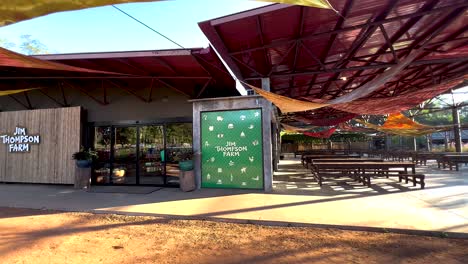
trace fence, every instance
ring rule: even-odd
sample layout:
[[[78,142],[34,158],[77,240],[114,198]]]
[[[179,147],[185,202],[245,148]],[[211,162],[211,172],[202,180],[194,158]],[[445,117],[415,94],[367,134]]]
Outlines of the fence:
[[[292,153],[300,151],[323,150],[346,150],[350,149],[355,150],[369,150],[370,142],[331,142],[322,144],[312,143],[282,143],[281,148],[282,153]]]

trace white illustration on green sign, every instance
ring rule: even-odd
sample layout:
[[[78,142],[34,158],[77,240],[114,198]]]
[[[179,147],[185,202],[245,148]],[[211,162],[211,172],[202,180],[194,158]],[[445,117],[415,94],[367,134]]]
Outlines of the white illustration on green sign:
[[[203,112],[201,120],[202,164],[202,188],[236,188],[263,189],[263,149],[262,140],[262,118],[260,109],[253,109],[249,110],[222,111],[214,112]]]

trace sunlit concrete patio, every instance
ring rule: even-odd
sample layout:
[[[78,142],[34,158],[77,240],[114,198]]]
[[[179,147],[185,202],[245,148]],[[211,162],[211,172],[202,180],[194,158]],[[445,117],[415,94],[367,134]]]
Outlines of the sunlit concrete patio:
[[[94,193],[74,189],[70,186],[0,184],[0,207],[14,207],[76,211],[111,212],[130,214],[138,214],[190,218],[217,219],[243,221],[260,221],[264,223],[290,223],[311,224],[353,227],[368,227],[468,233],[468,166],[462,166],[460,171],[439,170],[434,162],[424,166],[418,166],[417,172],[426,174],[426,188],[422,190],[409,184],[400,183],[393,179],[375,179],[371,188],[348,180],[328,181],[320,188],[306,169],[301,166],[299,159],[288,157],[280,165],[280,170],[274,176],[274,191],[270,193],[263,193],[259,191],[206,189],[185,193],[177,189],[164,189],[148,194]]]

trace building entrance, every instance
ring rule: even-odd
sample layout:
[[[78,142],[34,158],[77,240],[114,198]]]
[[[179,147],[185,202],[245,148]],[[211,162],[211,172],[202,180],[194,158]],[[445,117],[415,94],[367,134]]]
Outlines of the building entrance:
[[[178,162],[192,152],[192,125],[189,123],[177,124],[164,124],[129,126],[114,126],[94,127],[94,140],[93,147],[98,153],[98,161],[94,163],[92,182],[94,184],[109,185],[144,185],[167,186],[178,186],[179,182],[178,176],[179,172]]]

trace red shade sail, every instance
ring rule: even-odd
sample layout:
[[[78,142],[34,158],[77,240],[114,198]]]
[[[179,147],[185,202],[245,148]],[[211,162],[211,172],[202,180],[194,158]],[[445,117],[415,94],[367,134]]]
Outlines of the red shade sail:
[[[318,132],[302,132],[304,135],[312,137],[321,138],[329,138],[336,130],[336,128],[332,128],[330,129]]]
[[[340,117],[327,119],[311,119],[304,117],[298,115],[293,117],[295,120],[312,125],[317,126],[334,126],[339,124],[350,120],[357,116],[356,114],[346,114]]]

